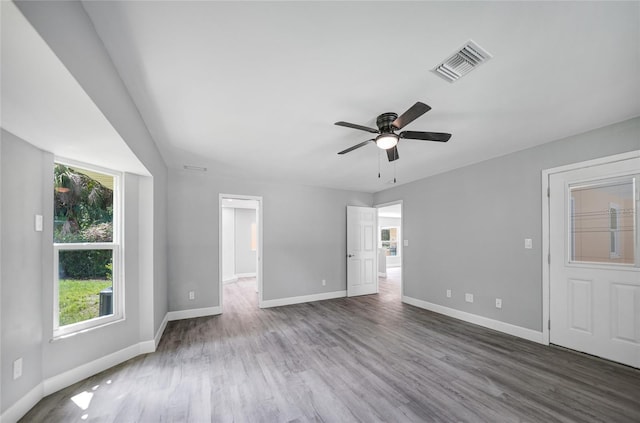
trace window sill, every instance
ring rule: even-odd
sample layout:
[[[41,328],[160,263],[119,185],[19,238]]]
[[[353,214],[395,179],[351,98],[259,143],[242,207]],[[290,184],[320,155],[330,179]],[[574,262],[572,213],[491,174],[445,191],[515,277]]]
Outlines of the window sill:
[[[68,329],[62,330],[54,330],[52,337],[49,341],[51,343],[70,338],[80,334],[82,334],[90,332],[125,321],[125,318],[122,316],[110,316],[105,318],[99,322],[96,319],[91,326],[85,327],[80,327],[76,329],[71,327],[75,325],[68,325]],[[81,322],[77,324],[80,325],[86,322]]]

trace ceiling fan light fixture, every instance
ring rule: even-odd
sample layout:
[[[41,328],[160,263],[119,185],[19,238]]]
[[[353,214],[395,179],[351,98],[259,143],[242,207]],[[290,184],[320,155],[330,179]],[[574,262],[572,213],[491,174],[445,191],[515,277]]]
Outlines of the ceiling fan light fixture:
[[[388,133],[390,134],[382,134],[376,137],[375,141],[377,146],[381,149],[386,150],[392,148],[397,145],[398,141],[398,136],[395,134]]]

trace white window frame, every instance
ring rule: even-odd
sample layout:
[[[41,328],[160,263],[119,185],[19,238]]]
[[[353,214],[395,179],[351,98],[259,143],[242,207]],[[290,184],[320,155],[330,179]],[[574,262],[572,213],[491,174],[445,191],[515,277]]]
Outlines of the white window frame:
[[[62,338],[81,332],[100,327],[125,319],[124,306],[124,261],[122,245],[123,235],[122,217],[124,208],[123,199],[123,176],[121,172],[116,171],[81,162],[56,157],[54,163],[76,168],[84,169],[108,175],[113,177],[113,235],[112,242],[78,243],[53,243],[53,339]],[[74,250],[112,250],[112,284],[113,288],[112,299],[113,314],[102,316],[63,326],[59,326],[59,251],[72,251]]]

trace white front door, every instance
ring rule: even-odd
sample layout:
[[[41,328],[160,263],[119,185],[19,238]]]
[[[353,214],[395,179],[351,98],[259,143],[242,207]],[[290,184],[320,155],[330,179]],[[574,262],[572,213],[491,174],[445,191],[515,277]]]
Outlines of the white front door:
[[[549,175],[550,275],[550,343],[595,355],[635,367],[640,367],[640,275],[638,233],[638,203],[640,179],[640,157]]]
[[[347,206],[347,296],[374,294],[378,292],[377,260],[377,208]]]

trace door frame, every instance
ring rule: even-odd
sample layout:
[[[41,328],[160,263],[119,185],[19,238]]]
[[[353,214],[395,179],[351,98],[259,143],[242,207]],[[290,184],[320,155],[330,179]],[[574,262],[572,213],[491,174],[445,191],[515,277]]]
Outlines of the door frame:
[[[401,214],[400,221],[400,231],[401,237],[400,241],[402,244],[402,253],[400,261],[401,261],[400,284],[400,290],[401,288],[400,297],[402,303],[404,300],[404,277],[405,255],[405,251],[404,241],[405,237],[404,228],[404,211],[403,200],[396,200],[391,202],[381,203],[373,206],[377,209],[394,205],[400,205]],[[378,232],[376,241],[378,244],[380,235]],[[379,219],[379,216],[376,217]]]
[[[542,262],[542,297],[543,301],[542,320],[542,343],[546,345],[550,344],[550,202],[549,193],[550,185],[549,183],[551,175],[584,168],[613,163],[640,157],[640,150],[635,150],[630,152],[603,157],[543,170],[541,175],[542,181]]]
[[[260,196],[255,196],[232,194],[227,194],[219,193],[218,220],[218,265],[219,275],[218,279],[219,291],[220,314],[223,312],[223,294],[222,243],[222,209],[224,199],[251,200],[258,202],[258,207],[256,211],[257,215],[257,247],[256,256],[257,260],[256,267],[256,279],[258,287],[258,307],[263,309],[263,259],[263,198]]]

